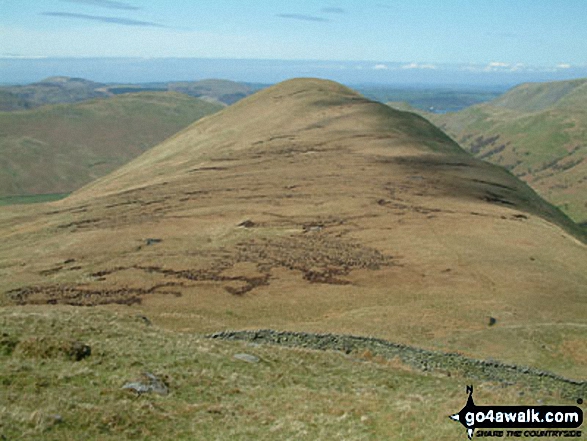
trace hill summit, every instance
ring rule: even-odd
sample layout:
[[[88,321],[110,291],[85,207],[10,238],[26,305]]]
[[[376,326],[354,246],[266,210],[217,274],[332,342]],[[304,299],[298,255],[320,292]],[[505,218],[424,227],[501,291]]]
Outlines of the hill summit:
[[[544,352],[542,344],[554,335],[534,326],[558,321],[557,338],[583,344],[586,338],[567,323],[584,322],[587,249],[573,223],[505,170],[475,159],[424,118],[372,102],[340,84],[316,79],[295,79],[268,88],[199,121],[118,170],[50,206],[14,209],[0,216],[0,270],[5,289],[2,300],[11,304],[134,305],[159,325],[207,332],[227,328],[268,328],[375,335],[397,341],[488,356],[523,362],[539,353],[542,367],[551,367],[557,356]],[[501,326],[497,332],[487,326],[490,317]],[[515,334],[518,345],[508,344]]]

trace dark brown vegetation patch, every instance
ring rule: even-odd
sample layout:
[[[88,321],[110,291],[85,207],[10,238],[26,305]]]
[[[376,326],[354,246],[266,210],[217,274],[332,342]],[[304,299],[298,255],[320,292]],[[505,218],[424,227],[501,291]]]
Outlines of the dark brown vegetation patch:
[[[237,249],[237,262],[255,262],[260,271],[267,272],[274,268],[279,267],[302,272],[304,279],[314,283],[343,284],[350,283],[336,277],[347,275],[353,270],[358,269],[376,270],[393,264],[393,258],[385,255],[374,249],[350,242],[332,238],[318,232],[317,234],[257,240],[238,244]]]
[[[9,300],[18,305],[32,304],[62,304],[78,306],[91,306],[107,304],[124,304],[128,305],[141,303],[141,296],[155,293],[160,294],[168,294],[179,296],[180,292],[160,290],[161,288],[179,285],[176,283],[172,283],[159,284],[149,288],[131,288],[127,287],[117,288],[91,288],[83,286],[69,285],[30,286],[16,289],[7,292],[6,295]]]
[[[230,294],[240,296],[244,295],[259,287],[270,285],[272,269],[280,268],[300,272],[303,279],[311,283],[338,285],[347,285],[352,283],[344,278],[353,270],[360,269],[377,270],[382,267],[394,265],[393,257],[387,256],[376,250],[325,232],[326,226],[334,223],[323,222],[304,224],[303,233],[285,237],[260,238],[238,243],[233,247],[204,253],[194,260],[192,269],[173,268],[173,263],[149,265],[125,265],[101,269],[90,274],[94,281],[92,285],[54,284],[27,286],[9,291],[5,294],[8,300],[15,304],[63,304],[79,306],[88,306],[108,304],[138,304],[144,296],[152,294],[168,294],[180,296],[183,289],[195,287],[200,282],[217,282]],[[130,270],[137,270],[157,277],[159,283],[149,287],[135,287],[121,286],[120,280],[110,280],[112,275]],[[41,272],[48,277],[66,268],[63,264]],[[178,292],[173,287],[182,288]]]
[[[488,191],[487,191],[485,195],[481,197],[481,199],[487,202],[501,204],[511,206],[516,206],[516,204],[502,197],[502,196],[492,192]]]
[[[499,139],[500,135],[492,136],[486,138],[482,136],[478,136],[474,141],[470,143],[470,149],[473,154],[477,154],[483,150],[486,146],[491,145],[493,146],[498,139]],[[461,139],[461,143],[466,142],[467,138],[466,140]]]
[[[41,337],[32,337],[19,341],[15,350],[19,353],[28,357],[48,359],[49,358],[58,358],[62,357],[74,361],[80,361],[91,355],[91,348],[89,345],[77,340],[68,340],[57,339],[50,337],[43,336]]]
[[[7,333],[2,333],[0,336],[0,355],[10,355],[14,350],[18,343],[18,339],[15,337]]]

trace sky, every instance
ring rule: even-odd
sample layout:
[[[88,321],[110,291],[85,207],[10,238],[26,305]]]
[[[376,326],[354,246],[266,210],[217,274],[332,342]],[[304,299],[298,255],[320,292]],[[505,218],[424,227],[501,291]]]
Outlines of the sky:
[[[448,65],[473,72],[532,72],[541,71],[561,72],[577,68],[587,68],[587,0],[323,0],[272,1],[266,0],[170,0],[0,0],[0,59],[87,58],[189,58],[263,60],[336,60],[346,62],[371,61],[367,68],[377,71],[400,69],[412,71],[433,71]]]

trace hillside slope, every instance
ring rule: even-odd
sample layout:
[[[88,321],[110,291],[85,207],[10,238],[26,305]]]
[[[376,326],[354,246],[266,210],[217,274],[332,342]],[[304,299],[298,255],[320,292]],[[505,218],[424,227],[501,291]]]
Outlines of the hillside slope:
[[[108,173],[202,117],[219,110],[220,106],[175,93],[162,92],[133,94],[75,104],[65,104],[18,112],[0,112],[0,196],[35,194],[68,193],[91,181]]]
[[[471,107],[456,113],[440,115],[425,115],[477,157],[505,167],[532,186],[542,196],[560,208],[578,223],[587,223],[587,105],[587,79],[550,83],[521,85],[491,102]]]
[[[159,325],[175,329],[206,332],[229,328],[268,328],[378,336],[399,342],[531,365],[579,378],[585,372],[586,322],[587,249],[573,223],[539,197],[529,187],[504,170],[471,157],[442,132],[422,118],[370,101],[337,83],[300,78],[266,89],[194,124],[128,164],[58,202],[38,207],[20,207],[0,212],[0,275],[3,304],[31,304],[130,305]]]

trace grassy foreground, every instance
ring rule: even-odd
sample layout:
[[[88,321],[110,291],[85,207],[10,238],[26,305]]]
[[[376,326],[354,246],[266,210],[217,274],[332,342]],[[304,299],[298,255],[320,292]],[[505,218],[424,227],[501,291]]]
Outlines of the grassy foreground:
[[[225,440],[343,440],[466,439],[463,427],[449,420],[448,415],[461,409],[465,402],[464,386],[472,380],[448,374],[418,372],[397,361],[375,357],[369,352],[344,354],[246,343],[209,340],[199,335],[163,331],[134,313],[114,312],[102,308],[40,307],[4,307],[0,313],[0,439],[51,440],[97,439],[104,440],[137,439],[175,440],[188,439]],[[567,404],[556,393],[527,391],[518,386],[509,386],[488,382],[474,382],[478,404]],[[127,382],[139,379],[144,372],[150,372],[168,384],[169,395],[146,394],[140,395],[121,388]],[[74,340],[91,346],[92,354],[78,362],[69,357],[66,350]],[[233,358],[241,352],[259,357],[259,363],[250,363]]]

